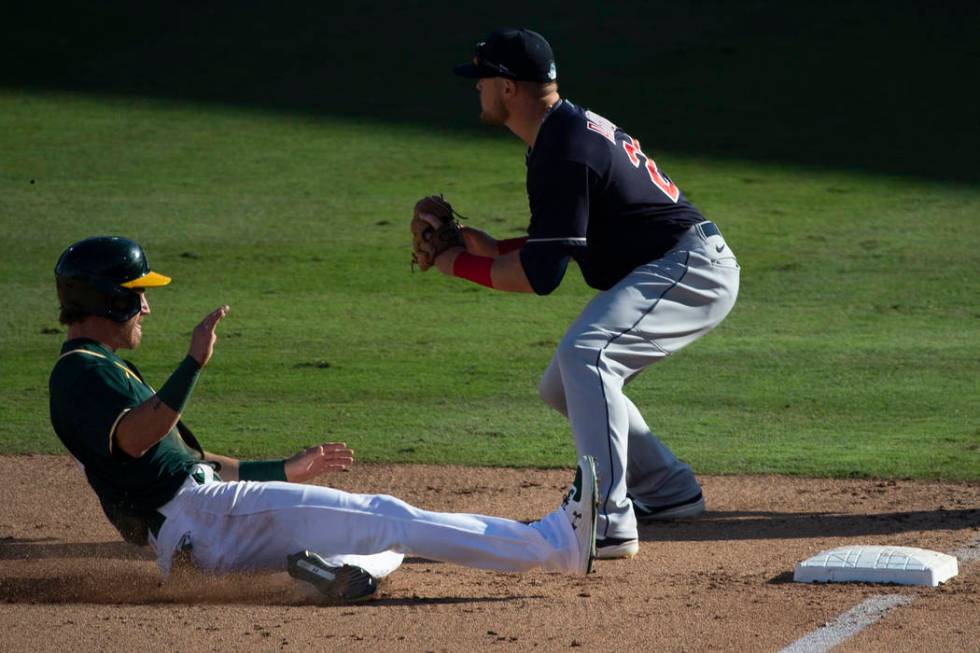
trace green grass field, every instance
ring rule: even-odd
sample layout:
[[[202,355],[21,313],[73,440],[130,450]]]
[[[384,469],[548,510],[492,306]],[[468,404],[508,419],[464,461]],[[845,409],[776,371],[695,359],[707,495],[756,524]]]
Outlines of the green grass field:
[[[224,301],[232,306],[213,359],[184,417],[211,450],[249,456],[279,455],[322,440],[352,443],[361,460],[545,466],[569,466],[575,456],[566,424],[537,399],[537,381],[565,327],[592,294],[573,265],[559,291],[548,297],[505,295],[409,267],[407,219],[416,197],[441,190],[473,223],[503,237],[517,234],[527,223],[522,146],[510,135],[158,99],[0,89],[0,291],[4,306],[0,336],[0,453],[60,452],[47,418],[46,380],[64,335],[57,322],[52,267],[65,245],[92,234],[122,234],[143,242],[153,267],[175,278],[171,287],[152,291],[143,347],[130,355],[152,382],[161,383],[185,353],[190,330],[205,313]],[[717,221],[743,265],[742,292],[734,312],[716,332],[638,378],[627,391],[665,440],[701,472],[980,479],[980,349],[977,280],[980,276],[980,188],[885,174],[705,157],[662,149],[644,138],[643,126],[628,126],[706,215]]]

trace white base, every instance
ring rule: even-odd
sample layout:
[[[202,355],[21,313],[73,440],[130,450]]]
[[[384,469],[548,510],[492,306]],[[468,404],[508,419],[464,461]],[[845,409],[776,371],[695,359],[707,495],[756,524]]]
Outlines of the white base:
[[[798,582],[858,582],[937,586],[958,574],[957,557],[925,549],[906,547],[864,545],[860,546],[847,546],[822,552],[796,565],[794,579]]]

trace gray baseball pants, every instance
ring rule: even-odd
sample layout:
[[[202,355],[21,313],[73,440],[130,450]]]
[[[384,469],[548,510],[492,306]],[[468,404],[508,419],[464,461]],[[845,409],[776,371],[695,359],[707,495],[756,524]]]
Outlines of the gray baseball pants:
[[[725,318],[734,305],[739,288],[739,268],[734,254],[712,223],[701,223],[690,228],[664,257],[637,268],[615,286],[595,296],[565,333],[539,385],[543,401],[569,418],[578,455],[594,455],[600,482],[600,507],[597,524],[597,537],[636,538],[638,525],[627,492],[650,506],[667,505],[694,497],[701,490],[692,470],[654,435],[636,407],[623,392],[624,385],[648,366],[664,359],[707,333]]]

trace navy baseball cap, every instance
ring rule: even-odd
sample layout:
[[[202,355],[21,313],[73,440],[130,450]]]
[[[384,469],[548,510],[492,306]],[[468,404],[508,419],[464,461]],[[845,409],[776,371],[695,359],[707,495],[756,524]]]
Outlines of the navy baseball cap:
[[[455,66],[454,71],[458,75],[469,78],[479,78],[500,77],[520,81],[543,82],[555,81],[557,77],[554,55],[551,46],[539,33],[526,29],[502,28],[494,31],[483,41],[477,44],[472,62]]]

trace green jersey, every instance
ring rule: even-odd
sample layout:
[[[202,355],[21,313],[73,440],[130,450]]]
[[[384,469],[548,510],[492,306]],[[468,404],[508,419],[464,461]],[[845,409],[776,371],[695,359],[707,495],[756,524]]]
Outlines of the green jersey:
[[[187,477],[190,468],[202,460],[203,452],[194,437],[181,423],[139,458],[130,457],[114,443],[115,430],[124,415],[154,395],[153,389],[146,384],[136,367],[94,340],[81,338],[66,341],[49,379],[51,421],[57,436],[83,468],[89,483],[98,496],[108,517],[128,541],[145,540],[145,529],[161,519],[155,509],[171,500]]]

